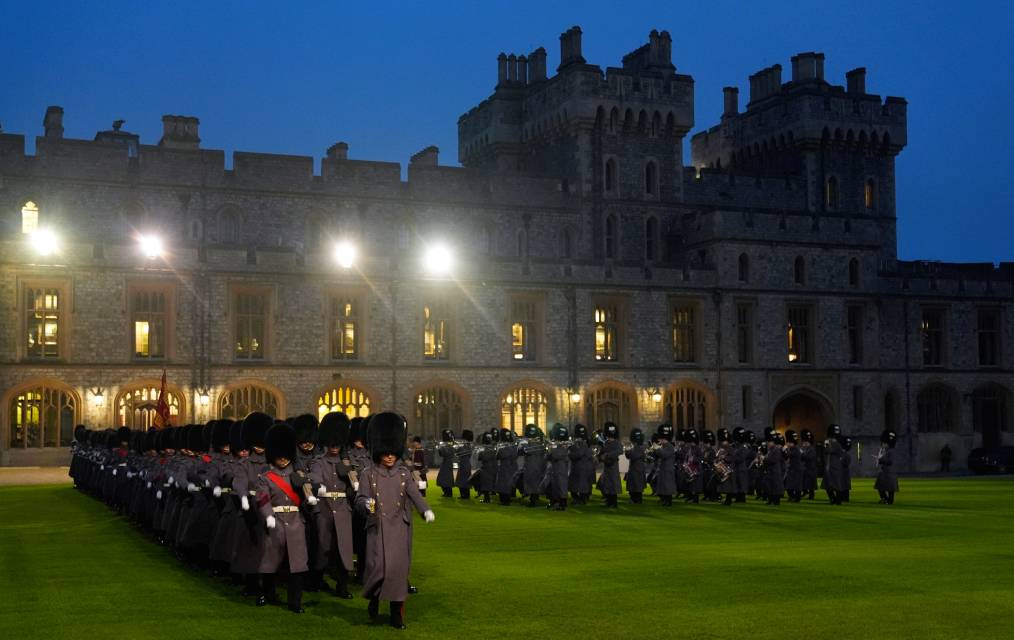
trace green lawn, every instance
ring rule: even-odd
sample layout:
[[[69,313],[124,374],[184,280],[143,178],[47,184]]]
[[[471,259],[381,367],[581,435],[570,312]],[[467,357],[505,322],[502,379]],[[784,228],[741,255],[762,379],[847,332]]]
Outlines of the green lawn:
[[[623,504],[617,512],[605,512],[596,504],[559,513],[517,506],[508,508],[429,496],[438,521],[416,526],[414,579],[421,592],[408,600],[406,637],[425,638],[731,638],[742,640],[797,638],[998,638],[1014,636],[1014,481],[1008,478],[948,480],[904,479],[894,507],[879,506],[869,480],[857,480],[852,504],[834,508],[824,501],[768,507],[755,502],[728,508],[711,504],[660,509],[651,498],[639,507]],[[168,553],[96,501],[68,487],[0,487],[0,638],[12,640],[35,638],[171,638],[175,640],[283,637],[397,637],[397,630],[367,624],[366,600],[339,601],[325,594],[307,594],[305,615],[297,616],[280,607],[256,608],[224,581],[185,570]]]

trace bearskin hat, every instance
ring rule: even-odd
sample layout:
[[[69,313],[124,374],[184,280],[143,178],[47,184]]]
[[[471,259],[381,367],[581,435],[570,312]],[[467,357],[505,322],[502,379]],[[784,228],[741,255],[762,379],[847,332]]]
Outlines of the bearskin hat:
[[[284,422],[277,422],[267,430],[265,437],[265,457],[268,462],[273,463],[280,458],[286,458],[291,461],[296,459],[296,437],[294,429]]]
[[[631,430],[630,438],[631,442],[639,445],[643,444],[644,440],[644,436],[643,431],[639,428],[635,428]]]
[[[481,441],[483,445],[489,445],[493,444],[494,440],[493,434],[489,432],[483,432]]]
[[[534,424],[527,424],[525,428],[524,434],[526,438],[533,439],[543,439],[543,434],[540,428]]]
[[[186,448],[194,453],[201,452],[205,450],[204,446],[203,427],[202,425],[189,425],[187,429],[186,442]]]
[[[242,437],[244,444],[243,448],[252,451],[254,447],[265,448],[265,439],[267,431],[272,425],[274,421],[272,417],[262,412],[252,412],[243,420],[242,433]]]
[[[348,417],[345,413],[336,411],[327,413],[321,420],[317,434],[317,439],[319,444],[324,447],[329,447],[343,448],[348,445],[350,434],[350,421]]]
[[[700,442],[700,437],[696,429],[688,429],[687,432],[687,441],[691,443],[695,443],[695,444]]]
[[[843,449],[847,450],[851,449],[852,441],[851,437],[845,436],[841,436],[841,445]]]
[[[220,419],[212,422],[212,433],[211,444],[214,451],[220,453],[227,446],[231,447],[230,434],[231,421],[224,419]]]
[[[574,426],[574,437],[577,439],[587,440],[587,429],[585,425],[579,423]]]
[[[129,444],[131,437],[131,429],[125,426],[119,428],[116,433],[117,435],[117,444],[127,443]]]
[[[763,433],[764,434],[763,441],[774,441],[774,435],[775,431],[773,427],[765,427]]]
[[[896,433],[893,430],[885,429],[882,433],[880,439],[881,443],[888,445],[891,449],[895,446],[897,439]]]
[[[838,438],[842,433],[840,425],[836,424],[831,424],[828,426],[827,433],[829,438]]]
[[[365,444],[365,436],[363,428],[364,418],[362,417],[355,417],[350,420],[349,431],[349,443],[362,442]]]
[[[667,424],[663,424],[658,427],[656,436],[657,435],[659,438],[667,440],[671,442],[673,439],[673,429],[671,425]]]
[[[775,444],[781,446],[785,446],[785,438],[783,434],[779,432],[774,432],[773,436]]]
[[[238,455],[241,450],[247,450],[242,436],[243,430],[243,422],[226,419],[222,421],[228,424],[228,428],[230,451],[233,455]]]
[[[87,443],[89,435],[88,429],[83,425],[77,425],[74,430],[74,439],[79,445],[83,445]]]
[[[370,417],[368,425],[367,438],[367,446],[374,462],[379,463],[381,457],[385,455],[394,455],[399,458],[403,456],[404,452],[407,433],[406,424],[403,417],[393,412],[383,412]]]
[[[443,442],[452,442],[455,438],[453,432],[449,429],[444,429],[441,433],[441,438]]]
[[[158,438],[159,432],[154,430],[149,430],[144,435],[143,449],[145,452],[158,450]]]
[[[174,437],[175,449],[178,451],[189,449],[189,438],[188,438],[190,429],[193,425],[188,424],[183,426],[177,427],[174,430]]]
[[[609,438],[618,439],[620,435],[619,427],[615,423],[611,422],[606,422],[603,429],[603,434],[605,438]]]
[[[716,444],[716,436],[714,432],[709,430],[705,430],[702,437],[705,444],[712,445]]]
[[[800,440],[803,442],[808,442],[813,443],[814,439],[813,434],[809,429],[803,429],[800,433]]]
[[[318,423],[316,417],[311,414],[303,414],[294,418],[291,423],[298,443],[317,442]]]
[[[737,442],[741,443],[745,442],[745,429],[742,427],[735,427],[732,432],[732,438]]]
[[[745,430],[744,435],[745,441],[749,444],[755,444],[757,441],[757,437],[754,432],[749,430]]]
[[[509,443],[514,441],[515,435],[513,431],[509,429],[503,428],[500,431],[500,441]]]
[[[552,436],[553,440],[560,441],[566,440],[569,436],[567,427],[560,423],[556,423],[553,428],[552,432]]]
[[[462,440],[469,442],[474,442],[474,433],[470,430],[466,429],[462,431]]]
[[[790,443],[796,444],[799,440],[798,435],[794,430],[787,430],[784,435],[785,435],[785,440]]]

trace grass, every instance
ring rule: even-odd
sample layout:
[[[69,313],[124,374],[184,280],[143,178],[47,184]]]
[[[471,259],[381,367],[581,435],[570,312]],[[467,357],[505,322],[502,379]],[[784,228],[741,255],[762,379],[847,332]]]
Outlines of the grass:
[[[413,577],[421,592],[408,600],[406,638],[668,638],[897,638],[942,639],[1011,637],[1014,617],[1014,483],[1010,478],[968,479],[904,479],[896,506],[880,506],[869,480],[856,480],[852,504],[834,508],[823,501],[771,508],[754,502],[729,508],[711,504],[660,509],[651,498],[639,507],[623,504],[617,512],[605,512],[596,504],[557,513],[517,506],[506,508],[429,495],[438,521],[416,526]],[[170,638],[177,640],[283,637],[397,637],[397,630],[368,624],[365,599],[337,600],[325,594],[306,594],[307,613],[298,617],[279,607],[255,608],[226,582],[184,569],[164,550],[93,499],[65,486],[0,487],[0,639],[21,640],[36,638]]]

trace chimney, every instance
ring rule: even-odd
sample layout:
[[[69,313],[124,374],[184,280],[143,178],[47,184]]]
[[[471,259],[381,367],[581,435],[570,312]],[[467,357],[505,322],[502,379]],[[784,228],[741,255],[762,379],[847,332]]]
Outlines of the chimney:
[[[723,90],[724,102],[723,119],[725,118],[732,117],[738,114],[738,87],[724,87]]]
[[[863,66],[846,72],[847,92],[850,94],[866,94],[866,70]]]
[[[165,115],[162,117],[163,127],[163,135],[159,142],[159,146],[177,149],[198,149],[200,141],[198,134],[199,119],[191,116]]]
[[[497,57],[498,67],[498,78],[497,87],[503,86],[506,84],[508,77],[508,72],[507,57],[505,53],[501,52]]]
[[[519,55],[517,58],[517,72],[518,80],[521,85],[528,85],[528,59],[523,55]]]
[[[817,69],[817,60],[818,54],[811,52],[804,52],[792,57],[792,80],[794,83],[810,81],[823,78],[823,55],[819,53],[821,60],[821,67],[819,75]]]
[[[768,69],[767,78],[767,95],[773,95],[779,93],[781,88],[782,82],[781,77],[782,71],[782,67],[780,64],[776,64]]]
[[[815,55],[816,69],[816,78],[821,81],[825,80],[824,79],[824,68],[825,56],[822,52]]]
[[[577,25],[569,29],[560,36],[561,48],[561,61],[558,70],[563,68],[571,64],[583,64],[585,61],[581,54],[581,29]]]
[[[45,137],[50,138],[63,138],[64,129],[63,124],[63,117],[64,111],[62,107],[58,106],[48,106],[45,114],[43,124]]]
[[[660,64],[660,38],[657,30],[653,29],[649,34],[649,64],[653,66]]]
[[[331,160],[348,160],[348,144],[344,142],[338,142],[327,149],[326,157]]]
[[[438,157],[439,151],[438,147],[431,145],[410,157],[410,166],[421,167],[438,167]]]
[[[516,55],[512,53],[507,58],[508,78],[509,84],[516,84],[518,80],[517,65],[517,59]]]
[[[546,64],[547,52],[543,47],[539,47],[529,55],[529,83],[534,83],[542,81],[546,79]]]
[[[659,63],[665,66],[672,66],[672,57],[671,53],[672,45],[672,40],[668,30],[663,30],[659,35]]]

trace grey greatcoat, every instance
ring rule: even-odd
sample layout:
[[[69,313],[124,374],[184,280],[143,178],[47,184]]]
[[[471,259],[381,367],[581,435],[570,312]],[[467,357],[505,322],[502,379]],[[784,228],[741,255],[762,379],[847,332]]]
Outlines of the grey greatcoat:
[[[422,514],[430,507],[419,491],[408,469],[400,464],[390,469],[382,465],[375,465],[365,472],[360,481],[360,489],[356,501],[356,509],[366,515],[366,570],[362,595],[366,598],[377,598],[388,601],[401,602],[406,600],[412,547],[412,523],[411,512],[413,507]],[[375,500],[374,512],[370,514],[368,505],[371,498]]]
[[[878,491],[895,492],[899,490],[897,476],[893,469],[893,453],[891,448],[885,446],[881,448],[877,461],[878,471],[874,489]]]
[[[618,440],[612,439],[607,439],[602,448],[599,458],[603,465],[603,469],[598,484],[600,491],[605,495],[619,495],[622,491],[618,464],[620,456],[623,454],[623,446]]]
[[[569,449],[561,445],[551,445],[547,457],[547,485],[545,493],[551,500],[560,500],[566,498],[568,489],[568,475]]]
[[[456,454],[458,465],[455,478],[455,486],[462,490],[469,488],[470,486],[469,482],[472,474],[472,459],[473,447],[471,443],[466,442],[457,450]]]
[[[801,449],[797,446],[786,446],[785,451],[787,457],[785,477],[785,490],[789,492],[795,492],[802,491],[803,471]]]
[[[545,477],[546,459],[546,449],[541,441],[531,441],[527,445],[519,446],[519,454],[525,457],[523,472],[523,493],[528,496],[541,494],[541,482]]]
[[[287,559],[288,570],[292,573],[307,572],[309,564],[305,523],[301,512],[297,509],[289,511],[279,511],[299,506],[283,489],[270,479],[272,473],[288,484],[300,502],[304,499],[291,464],[284,469],[279,469],[273,466],[259,474],[256,485],[256,498],[257,508],[263,522],[273,515],[276,521],[275,529],[267,529],[258,573],[277,573],[283,566],[283,562]]]
[[[843,461],[844,453],[840,444],[837,439],[831,438],[825,444],[825,468],[822,488],[833,491],[844,491],[848,488],[844,481],[844,463]]]
[[[314,489],[314,495],[319,496],[319,510],[316,520],[318,548],[311,563],[315,570],[325,570],[333,560],[342,565],[348,571],[353,570],[353,543],[352,502],[354,495],[348,474],[353,468],[349,460],[342,460],[340,456],[322,455],[314,460],[310,470],[310,480]],[[323,486],[326,495],[320,496],[318,491]]]
[[[779,497],[783,495],[785,491],[784,478],[784,457],[782,447],[777,444],[768,448],[767,452],[764,457],[763,466],[764,489],[767,494],[772,497]]]
[[[236,467],[239,463],[236,458],[226,455],[220,455],[216,463],[217,467],[216,478],[222,493],[218,499],[221,509],[217,527],[213,533],[209,552],[209,556],[213,560],[227,563],[231,561],[235,528],[241,525],[241,520],[238,497],[234,495],[232,489],[233,477]]]
[[[676,450],[672,443],[667,440],[663,440],[661,444],[655,452],[655,458],[657,470],[656,475],[656,484],[654,494],[661,496],[671,496],[675,494],[677,489],[676,484],[675,461]]]
[[[497,466],[495,486],[495,491],[501,494],[505,494],[513,496],[515,492],[515,477],[517,470],[518,447],[513,444],[506,444],[498,447],[496,451]]]
[[[628,493],[643,493],[645,489],[646,483],[645,448],[643,444],[634,444],[629,451],[625,452],[625,456],[629,462],[628,470],[625,477]]]
[[[233,549],[230,569],[232,573],[246,574],[259,573],[261,556],[263,552],[266,533],[264,519],[258,514],[256,501],[258,476],[265,466],[264,455],[260,453],[251,453],[249,457],[239,459],[234,467],[233,494],[238,502],[244,495],[249,499],[250,511],[240,511],[239,520],[234,528]]]
[[[749,493],[750,487],[749,464],[748,454],[749,452],[747,445],[740,443],[732,444],[731,459],[734,471],[733,475],[735,479],[735,494],[744,494]]]
[[[817,462],[816,449],[811,445],[800,447],[802,466],[802,481],[801,490],[805,492],[814,491],[817,487]]]
[[[595,461],[593,452],[584,439],[577,439],[570,446],[568,452],[571,464],[568,485],[569,491],[578,495],[591,494],[594,481],[595,469]]]
[[[441,456],[441,460],[436,479],[436,484],[443,489],[447,489],[451,488],[455,485],[453,464],[457,461],[454,446],[450,443],[445,443],[437,447],[437,453]]]
[[[479,472],[478,491],[485,493],[494,491],[496,486],[497,474],[498,469],[497,462],[497,453],[493,446],[484,446],[477,455],[480,467]]]
[[[736,456],[740,446],[730,443],[725,443],[720,446],[716,456],[716,461],[724,461],[732,471],[724,481],[720,477],[716,477],[717,489],[717,493],[734,494],[739,493],[738,486],[738,480],[736,470]]]

